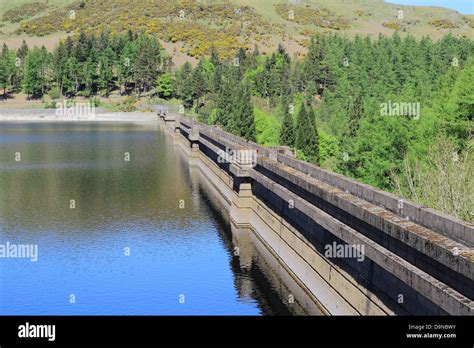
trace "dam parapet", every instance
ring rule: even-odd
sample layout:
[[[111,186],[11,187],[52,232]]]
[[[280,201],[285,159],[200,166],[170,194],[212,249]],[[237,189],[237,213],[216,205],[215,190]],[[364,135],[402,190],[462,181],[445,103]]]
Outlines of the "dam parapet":
[[[160,125],[175,138],[175,142],[192,160],[190,164],[198,167],[227,202],[233,224],[253,233],[310,296],[324,314],[396,315],[403,314],[426,315],[450,314],[457,315],[473,315],[474,281],[473,263],[474,226],[456,218],[417,204],[351,179],[297,159],[292,149],[284,147],[265,147],[228,133],[216,126],[209,126],[178,114],[158,113]]]

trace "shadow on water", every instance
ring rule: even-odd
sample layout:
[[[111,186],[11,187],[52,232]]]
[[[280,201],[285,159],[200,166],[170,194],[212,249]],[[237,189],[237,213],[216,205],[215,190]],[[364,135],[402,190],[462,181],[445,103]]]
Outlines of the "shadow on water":
[[[321,311],[314,302],[284,268],[254,233],[247,229],[239,229],[230,219],[228,208],[220,198],[220,194],[198,167],[189,165],[187,155],[175,147],[175,149],[179,154],[181,165],[185,168],[189,168],[188,176],[193,192],[198,192],[197,196],[200,197],[199,206],[207,210],[216,222],[217,229],[224,245],[230,256],[230,263],[234,276],[234,286],[243,300],[250,299],[259,299],[259,307],[264,315],[322,315]]]
[[[38,259],[36,263],[26,259],[0,258],[0,314],[17,315],[268,315],[317,314],[299,286],[252,231],[238,229],[232,224],[227,208],[211,184],[197,168],[190,166],[183,153],[173,143],[173,139],[154,128],[118,123],[66,123],[18,124],[0,124],[0,243],[34,244],[38,246]],[[124,153],[130,153],[131,161],[124,160]],[[15,161],[15,153],[21,153],[21,161]],[[179,302],[180,295],[185,295],[185,302]],[[72,198],[75,202],[74,209],[69,205]],[[74,303],[69,301],[72,294],[76,299]],[[129,247],[130,255],[123,253]]]

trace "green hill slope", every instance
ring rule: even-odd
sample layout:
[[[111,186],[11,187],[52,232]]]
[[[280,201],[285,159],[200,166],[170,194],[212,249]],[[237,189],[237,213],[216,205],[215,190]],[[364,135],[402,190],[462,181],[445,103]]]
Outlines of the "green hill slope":
[[[295,0],[291,2],[279,0],[219,0],[145,0],[139,1],[116,0],[0,0],[0,41],[17,48],[25,37],[29,44],[54,46],[58,40],[70,33],[76,33],[81,30],[95,32],[107,29],[112,33],[133,30],[141,30],[158,35],[175,57],[178,64],[182,61],[207,54],[213,44],[223,57],[233,56],[240,47],[251,48],[257,44],[262,52],[273,51],[281,41],[291,54],[304,54],[311,36],[318,32],[337,33],[351,37],[357,34],[376,36],[380,34],[390,35],[397,30],[402,35],[410,34],[418,38],[429,34],[434,40],[450,33],[456,36],[474,37],[474,20],[472,16],[465,16],[453,10],[435,7],[402,6],[386,3],[381,0]]]

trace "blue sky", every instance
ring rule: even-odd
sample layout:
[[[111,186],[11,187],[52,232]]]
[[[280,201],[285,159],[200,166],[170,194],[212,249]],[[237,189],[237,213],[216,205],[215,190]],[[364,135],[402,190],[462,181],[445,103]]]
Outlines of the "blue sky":
[[[464,14],[474,14],[474,0],[386,0],[385,2],[402,5],[430,6],[439,6],[456,10]]]

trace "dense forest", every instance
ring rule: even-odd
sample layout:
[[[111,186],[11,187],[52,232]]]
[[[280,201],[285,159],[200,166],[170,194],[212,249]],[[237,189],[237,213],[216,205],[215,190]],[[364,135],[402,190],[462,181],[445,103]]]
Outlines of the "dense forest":
[[[157,77],[163,72],[170,69],[171,60],[166,57],[158,40],[152,36],[130,32],[126,35],[109,37],[107,31],[98,36],[81,33],[75,40],[70,37],[60,43],[52,53],[43,48],[34,47],[30,51],[24,41],[17,52],[10,50],[4,44],[0,59],[0,84],[4,89],[5,94],[8,87],[12,93],[22,90],[33,98],[41,97],[48,92],[54,99],[63,96],[67,97],[99,95],[108,96],[111,90],[117,88],[122,89],[122,93],[130,93],[130,87],[139,93],[155,88]]]
[[[235,60],[223,65],[215,54],[201,60],[195,69],[185,64],[177,73],[174,93],[189,107],[193,105],[201,120],[211,124],[219,124],[229,131],[264,144],[279,144],[297,148],[298,157],[386,190],[390,190],[421,203],[472,221],[474,217],[473,192],[466,188],[473,187],[472,170],[472,124],[474,112],[474,41],[447,36],[436,43],[427,38],[417,41],[409,36],[402,38],[396,34],[392,37],[381,37],[377,40],[357,37],[351,40],[337,36],[318,36],[313,39],[308,53],[304,60],[291,60],[282,47],[270,56],[261,56],[257,50],[249,53],[241,50]],[[248,94],[252,96],[256,105],[263,99],[275,117],[266,117],[260,109],[254,110],[257,133],[249,123]]]
[[[25,44],[16,51],[3,47],[0,57],[0,86],[6,96],[23,90],[31,99],[49,95],[53,101],[63,96],[68,98],[106,96],[113,92],[125,95],[154,95],[162,99],[178,99],[187,111],[208,124],[217,124],[230,132],[266,145],[283,145],[296,148],[298,157],[380,188],[393,191],[415,201],[470,221],[474,219],[472,183],[472,124],[474,112],[474,41],[447,35],[436,43],[428,38],[417,40],[409,36],[403,38],[396,34],[391,37],[381,36],[377,39],[357,37],[350,39],[335,35],[316,35],[311,41],[308,53],[302,60],[290,57],[282,45],[272,54],[260,54],[257,47],[253,51],[240,49],[236,57],[221,58],[213,47],[194,68],[189,62],[174,70],[172,62],[154,36],[129,31],[126,35],[110,35],[104,32],[99,35],[81,33],[73,38],[69,37],[58,45],[53,52],[37,47],[30,49]]]

